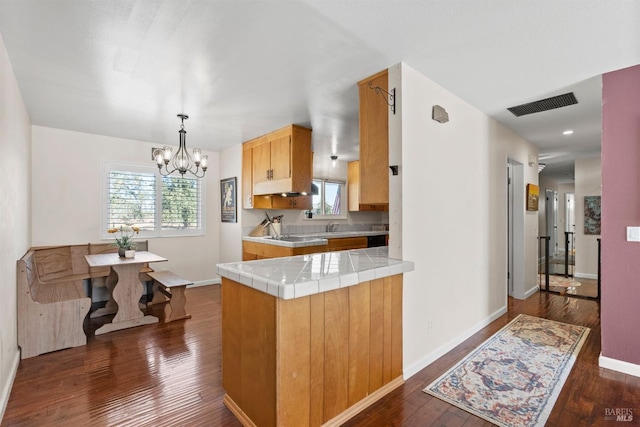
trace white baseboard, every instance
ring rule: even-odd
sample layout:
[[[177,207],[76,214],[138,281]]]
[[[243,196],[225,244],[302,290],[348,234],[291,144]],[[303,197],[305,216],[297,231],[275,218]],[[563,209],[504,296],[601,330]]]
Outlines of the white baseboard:
[[[193,284],[186,286],[190,288],[193,287],[207,286],[221,283],[221,278],[216,278],[218,279],[210,279],[199,281],[193,282]]]
[[[460,335],[424,357],[413,365],[406,368],[403,371],[404,378],[407,379],[432,363],[447,353],[473,335],[507,312],[507,306],[504,306]]]
[[[20,351],[16,346],[16,351],[14,354],[14,359],[11,365],[11,368],[9,373],[9,377],[3,387],[0,397],[0,403],[1,407],[0,414],[0,422],[2,421],[10,395],[13,384],[17,371],[19,365],[20,357]]]
[[[527,291],[525,293],[525,298],[523,299],[526,299],[535,293],[539,291],[539,289],[538,285],[535,285],[535,286],[531,288]]]
[[[598,277],[597,274],[581,273],[574,273],[574,278],[581,278],[592,279],[597,280]]]
[[[635,364],[628,362],[606,357],[600,354],[599,359],[599,365],[600,367],[624,373],[633,376],[640,377],[640,365]]]

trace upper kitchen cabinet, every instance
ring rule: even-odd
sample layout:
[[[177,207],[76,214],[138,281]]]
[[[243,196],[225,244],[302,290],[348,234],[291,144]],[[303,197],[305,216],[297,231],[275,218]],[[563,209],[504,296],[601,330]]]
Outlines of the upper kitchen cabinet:
[[[253,195],[253,185],[252,156],[253,152],[251,146],[247,145],[243,145],[242,160],[242,207],[245,209],[250,209],[254,208]]]
[[[312,171],[311,166],[311,129],[291,125],[279,130],[255,139],[249,142],[253,147],[253,195],[260,195],[284,193],[294,193],[309,192],[311,188]]]
[[[383,96],[375,91],[376,86],[388,92],[388,71],[384,70],[359,82],[359,129],[360,135],[359,154],[360,158],[358,163],[349,164],[349,191],[358,194],[349,198],[349,211],[388,211],[389,205],[389,174],[388,121],[389,107]]]
[[[281,193],[307,193],[311,190],[312,170],[311,129],[292,125],[243,143],[243,208],[272,208],[307,209],[308,203],[299,203],[303,200],[292,200],[289,207],[289,200],[285,201],[279,200]],[[274,207],[272,198],[278,198]]]

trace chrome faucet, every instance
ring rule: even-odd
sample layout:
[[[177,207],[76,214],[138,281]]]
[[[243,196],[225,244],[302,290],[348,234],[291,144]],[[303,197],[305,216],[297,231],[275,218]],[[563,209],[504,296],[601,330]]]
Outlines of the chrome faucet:
[[[333,222],[329,222],[326,226],[326,232],[335,232],[337,227],[337,224],[331,223]]]

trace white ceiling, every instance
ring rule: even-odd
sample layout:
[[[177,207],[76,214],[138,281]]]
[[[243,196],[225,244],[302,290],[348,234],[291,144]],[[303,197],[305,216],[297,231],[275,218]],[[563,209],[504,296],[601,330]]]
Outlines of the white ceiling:
[[[342,160],[358,158],[357,81],[402,61],[539,146],[545,169],[569,180],[574,158],[600,154],[601,74],[640,63],[640,2],[633,0],[470,0],[372,1],[318,0],[277,1],[255,0],[218,1],[208,0],[0,0],[0,30],[33,124],[98,134],[177,145],[178,112],[191,115],[186,124],[188,146],[217,151],[292,123],[312,126],[316,156],[339,155]],[[573,90],[580,104],[517,118],[505,108],[569,92]],[[563,129],[574,129],[573,136],[562,136]]]

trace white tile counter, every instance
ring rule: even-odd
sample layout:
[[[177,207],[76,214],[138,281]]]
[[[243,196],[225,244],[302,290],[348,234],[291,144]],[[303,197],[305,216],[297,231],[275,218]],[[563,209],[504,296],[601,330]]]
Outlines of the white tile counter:
[[[272,236],[255,237],[249,236],[243,236],[241,240],[292,248],[312,246],[322,246],[328,244],[328,239],[333,239],[349,237],[362,237],[388,235],[389,231],[340,231],[336,232],[324,232],[297,234],[286,235],[294,241],[273,239]]]
[[[292,299],[355,285],[362,282],[408,272],[415,270],[413,262],[388,258],[388,247],[376,247],[372,248],[344,251],[319,253],[290,257],[221,264],[217,265],[218,275],[285,300]]]
[[[294,248],[300,247],[315,246],[323,246],[329,244],[326,238],[315,237],[309,236],[310,237],[293,236],[301,239],[298,241],[292,241],[272,239],[271,236],[257,237],[243,236],[242,241],[248,241],[258,243]]]

